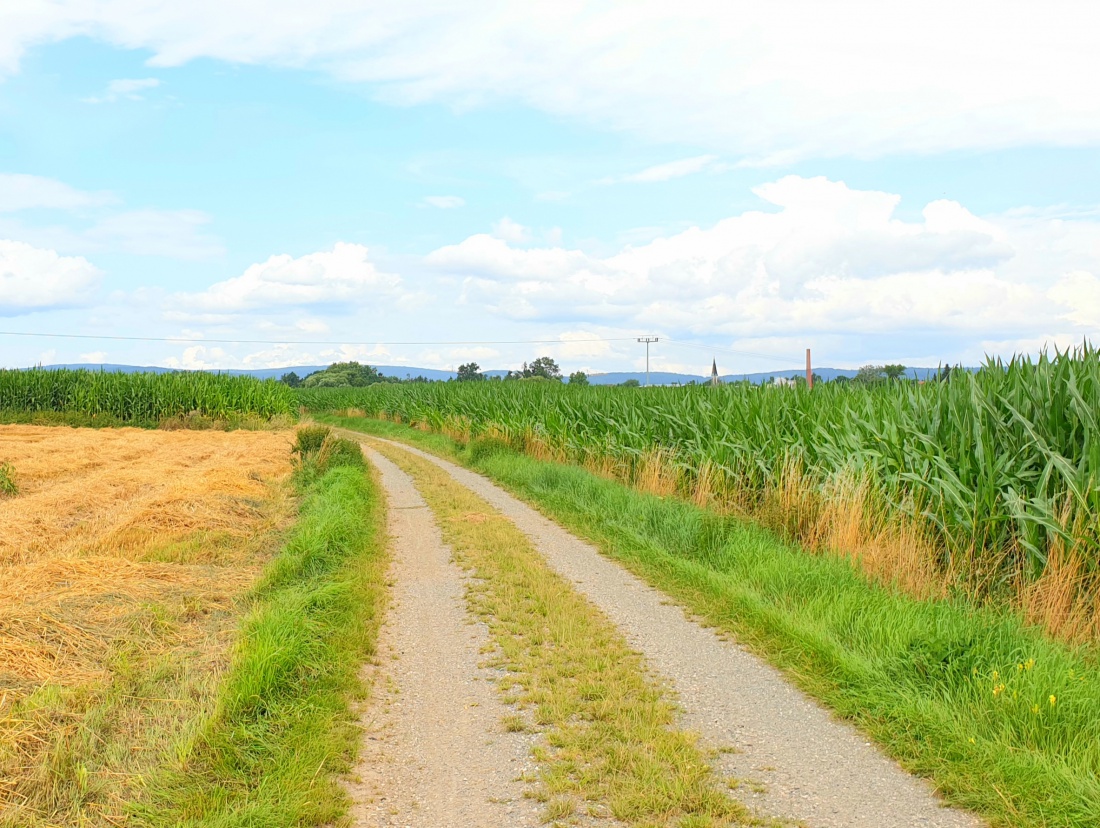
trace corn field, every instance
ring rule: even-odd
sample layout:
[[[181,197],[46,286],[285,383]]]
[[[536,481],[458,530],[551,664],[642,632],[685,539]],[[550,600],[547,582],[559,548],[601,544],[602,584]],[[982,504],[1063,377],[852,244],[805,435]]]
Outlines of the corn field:
[[[195,413],[214,419],[243,414],[267,418],[296,412],[296,402],[289,387],[274,381],[262,381],[246,376],[230,376],[195,372],[153,373],[116,373],[97,371],[60,369],[56,370],[0,370],[0,411],[24,413],[61,412],[113,417],[128,423],[142,424],[155,423],[166,418]]]
[[[822,519],[829,512],[836,524],[838,503],[861,511],[863,541],[880,543],[888,527],[904,525],[921,537],[934,570],[981,583],[986,592],[1038,578],[1054,564],[1076,563],[1067,589],[1074,593],[1100,572],[1100,426],[1100,352],[1087,346],[1068,353],[990,362],[976,373],[956,372],[945,382],[894,382],[876,388],[828,382],[809,391],[797,387],[573,388],[548,383],[494,382],[376,385],[360,389],[321,389],[298,393],[302,404],[315,410],[359,409],[367,415],[424,426],[462,437],[494,435],[518,448],[584,464],[628,480],[664,480],[657,488],[731,505],[776,524],[805,541],[822,541]]]

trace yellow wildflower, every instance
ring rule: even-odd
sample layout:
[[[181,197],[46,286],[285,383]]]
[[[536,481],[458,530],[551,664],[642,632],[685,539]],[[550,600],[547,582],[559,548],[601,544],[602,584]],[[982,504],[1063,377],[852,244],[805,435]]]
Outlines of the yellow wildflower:
[[[1051,707],[1054,707],[1056,703],[1056,696],[1054,695],[1050,695],[1049,698],[1049,702]]]
[[[1031,712],[1034,714],[1038,714],[1039,712],[1039,706],[1040,705],[1036,704],[1032,706]]]

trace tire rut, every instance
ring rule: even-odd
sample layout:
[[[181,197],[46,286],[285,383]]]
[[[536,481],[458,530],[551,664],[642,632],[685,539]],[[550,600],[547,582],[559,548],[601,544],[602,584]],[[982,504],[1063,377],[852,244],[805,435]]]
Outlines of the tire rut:
[[[393,583],[391,605],[380,634],[378,665],[368,668],[375,691],[360,720],[364,732],[359,760],[347,787],[352,800],[352,825],[373,828],[508,828],[540,825],[538,805],[524,796],[527,786],[519,778],[535,771],[531,750],[533,735],[505,733],[500,719],[510,711],[499,699],[493,684],[499,673],[479,666],[488,638],[484,625],[468,616],[461,572],[455,565],[432,514],[406,474],[365,446],[370,461],[379,470],[387,501],[387,525],[393,559],[390,575]]]
[[[907,773],[852,726],[841,721],[787,682],[780,672],[746,650],[700,625],[660,592],[480,475],[410,446],[380,438],[370,438],[431,461],[514,522],[529,537],[549,564],[617,624],[628,640],[675,689],[685,710],[683,724],[699,733],[714,748],[732,747],[735,752],[720,755],[720,771],[746,781],[737,794],[762,816],[799,821],[810,828],[978,828],[985,824],[974,815],[945,806],[927,782]]]

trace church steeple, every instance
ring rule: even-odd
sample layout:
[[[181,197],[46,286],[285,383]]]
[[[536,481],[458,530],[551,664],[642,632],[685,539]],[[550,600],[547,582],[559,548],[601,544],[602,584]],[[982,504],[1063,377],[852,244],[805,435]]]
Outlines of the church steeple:
[[[720,382],[715,359],[712,359],[711,386],[717,386]]]

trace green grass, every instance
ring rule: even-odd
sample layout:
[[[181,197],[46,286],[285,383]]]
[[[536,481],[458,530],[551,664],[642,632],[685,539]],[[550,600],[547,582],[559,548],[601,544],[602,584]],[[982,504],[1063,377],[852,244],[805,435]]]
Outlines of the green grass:
[[[1095,826],[1100,807],[1100,666],[1096,649],[1061,644],[1026,626],[1011,612],[954,601],[920,601],[871,582],[846,560],[827,555],[814,556],[755,525],[721,517],[678,499],[646,495],[573,466],[537,461],[494,444],[474,442],[464,447],[445,437],[379,421],[323,417],[324,422],[409,442],[459,461],[491,477],[679,601],[708,622],[729,632],[781,669],[798,685],[859,726],[909,769],[931,779],[950,802],[970,808],[997,826]]]
[[[351,767],[359,734],[349,702],[365,691],[357,674],[362,663],[373,655],[385,596],[385,561],[381,502],[376,485],[360,466],[332,464],[327,470],[307,457],[297,476],[306,493],[298,521],[284,550],[273,562],[254,596],[254,608],[245,620],[231,668],[220,691],[218,707],[197,736],[177,745],[174,765],[152,781],[148,805],[135,810],[130,823],[149,827],[262,828],[324,825],[344,815],[348,801],[335,776]]]
[[[16,479],[14,467],[10,464],[5,462],[0,462],[0,498],[9,497],[13,497],[18,494],[19,490]]]

